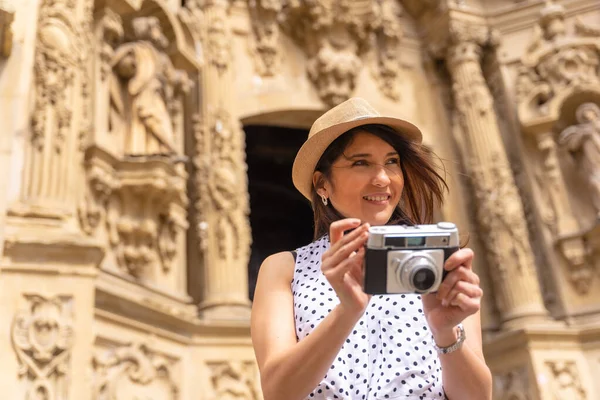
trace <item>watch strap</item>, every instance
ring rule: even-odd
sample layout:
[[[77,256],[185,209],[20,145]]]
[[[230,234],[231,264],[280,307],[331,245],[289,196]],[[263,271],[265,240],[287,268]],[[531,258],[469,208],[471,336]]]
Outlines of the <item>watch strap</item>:
[[[434,343],[434,347],[436,350],[438,354],[448,354],[460,349],[463,343],[466,338],[466,336],[463,325],[461,324],[460,324],[457,326],[458,330],[458,337],[455,343],[449,346],[445,347],[441,347],[437,346],[438,345]]]

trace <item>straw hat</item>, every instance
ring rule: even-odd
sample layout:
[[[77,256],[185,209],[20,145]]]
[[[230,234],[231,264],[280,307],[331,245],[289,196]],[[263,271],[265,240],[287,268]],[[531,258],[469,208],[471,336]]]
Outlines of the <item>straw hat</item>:
[[[367,101],[361,98],[355,97],[344,102],[326,112],[313,123],[307,139],[298,152],[294,161],[292,172],[292,177],[294,185],[307,199],[311,200],[312,180],[315,168],[323,153],[334,140],[351,129],[360,126],[370,124],[379,124],[388,126],[396,131],[400,135],[410,140],[420,143],[422,139],[422,134],[416,126],[402,119],[381,116]]]

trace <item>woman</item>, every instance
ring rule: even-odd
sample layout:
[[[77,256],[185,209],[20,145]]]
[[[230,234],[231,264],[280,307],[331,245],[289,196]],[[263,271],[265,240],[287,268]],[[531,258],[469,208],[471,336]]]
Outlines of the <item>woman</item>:
[[[297,189],[313,203],[316,241],[294,252],[283,252],[268,257],[260,267],[252,313],[252,336],[265,400],[326,399],[427,399],[476,400],[491,399],[491,374],[483,358],[479,309],[482,293],[477,275],[471,270],[473,251],[465,248],[454,253],[443,266],[449,272],[436,294],[402,294],[369,296],[363,290],[363,259],[369,226],[404,223],[428,223],[432,218],[434,201],[441,200],[445,184],[420,145],[421,133],[414,125],[400,119],[382,117],[363,99],[353,98],[328,111],[315,122],[294,163],[293,180]]]

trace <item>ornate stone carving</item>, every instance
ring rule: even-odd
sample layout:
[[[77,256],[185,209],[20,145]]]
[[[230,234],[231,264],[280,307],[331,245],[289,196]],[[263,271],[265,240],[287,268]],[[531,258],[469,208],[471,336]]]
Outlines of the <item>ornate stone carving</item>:
[[[307,68],[309,77],[314,84],[322,100],[330,106],[337,105],[350,97],[354,90],[357,76],[362,66],[361,57],[369,47],[372,30],[371,21],[376,15],[376,3],[372,0],[340,0],[328,2],[290,2],[284,10],[284,21],[282,26],[290,36],[296,40],[306,51],[308,58]]]
[[[73,341],[72,309],[71,298],[66,296],[47,297],[36,294],[26,294],[27,308],[17,313],[14,318],[11,333],[13,345],[20,365],[18,373],[20,378],[25,377],[29,382],[25,398],[30,399],[55,399],[68,397],[69,381],[70,370],[69,365]]]
[[[124,35],[122,19],[119,14],[108,8],[103,10],[103,13],[99,26],[100,31],[100,36],[102,40],[99,46],[99,57],[101,64],[100,68],[101,80],[105,80],[111,72],[112,68],[112,60],[114,56],[114,50],[122,40]]]
[[[480,64],[481,44],[493,45],[496,41],[487,28],[474,26],[463,21],[450,21],[449,48],[445,51],[448,68],[452,77],[454,98],[459,121],[464,135],[461,139],[464,159],[469,160],[467,167],[471,176],[477,207],[476,218],[484,237],[483,241],[493,274],[498,308],[505,323],[511,322],[520,323],[526,319],[543,319],[548,314],[544,307],[535,268],[534,258],[529,239],[523,207],[500,135],[500,131],[495,115],[493,101]]]
[[[576,400],[587,400],[588,398],[586,393],[580,381],[577,367],[574,361],[547,361],[546,365],[551,374],[552,378],[550,382],[554,399],[559,400],[563,399]]]
[[[592,203],[600,220],[600,108],[595,103],[584,103],[577,108],[576,113],[576,119],[578,123],[565,129],[560,133],[559,140],[559,144],[565,148],[571,155],[574,161],[577,165],[577,169],[588,186]]]
[[[597,28],[587,27],[579,20],[575,25],[573,35],[568,35],[565,23],[565,12],[562,6],[548,2],[546,6],[542,11],[538,24],[534,27],[534,38],[528,48],[526,54],[522,60],[523,66],[520,70],[516,89],[518,97],[520,119],[526,124],[536,117],[545,116],[557,117],[558,109],[564,97],[578,91],[592,90],[599,91],[600,77],[598,71],[600,64],[600,43],[597,38]]]
[[[86,112],[81,106],[87,103],[81,100],[85,78],[80,79],[87,53],[86,35],[83,28],[87,22],[78,19],[77,14],[72,12],[76,3],[71,0],[44,0],[40,6],[34,67],[35,79],[35,100],[31,126],[31,138],[26,150],[25,168],[21,196],[22,202],[27,208],[21,212],[26,214],[54,218],[60,218],[69,213],[75,202],[75,195],[70,188],[73,184],[74,175],[70,169],[79,149],[82,115]],[[21,213],[20,209],[13,209],[17,213]]]
[[[216,69],[220,75],[223,75],[230,65],[232,58],[228,26],[225,13],[213,12],[206,15],[207,25],[207,40],[206,45],[207,59]],[[212,7],[210,8],[217,9],[221,7]]]
[[[400,21],[402,10],[398,1],[392,0],[383,0],[380,5],[379,16],[375,30],[376,48],[378,59],[378,72],[377,76],[380,90],[388,97],[393,100],[399,100],[398,78],[401,68],[399,56],[399,46],[403,36],[402,26]]]
[[[247,229],[247,194],[244,189],[246,184],[242,177],[235,172],[239,170],[239,160],[243,159],[244,149],[243,137],[235,134],[232,120],[230,116],[224,109],[216,111],[208,116],[209,122],[210,153],[199,146],[206,145],[206,138],[203,131],[199,129],[195,132],[198,136],[198,145],[197,149],[199,156],[195,164],[199,169],[199,179],[200,191],[205,197],[200,199],[199,208],[216,210],[216,218],[213,229],[215,230],[219,257],[224,259],[243,260],[250,256],[248,252],[250,233]],[[205,199],[211,202],[206,205]],[[207,221],[199,220],[200,224]]]
[[[157,400],[175,400],[180,398],[178,386],[174,377],[172,362],[165,357],[151,350],[146,344],[138,343],[106,351],[102,355],[99,351],[93,360],[93,365],[95,377],[94,394],[94,399],[101,400],[141,399],[145,398]]]
[[[255,39],[253,45],[258,73],[263,76],[271,76],[275,75],[279,62],[278,46],[279,32],[278,17],[282,9],[281,0],[248,0],[249,8]]]
[[[213,395],[212,399],[217,400],[257,400],[261,399],[260,390],[256,368],[254,362],[236,361],[223,361],[225,362],[211,363],[208,364],[211,371],[211,380],[213,387]]]
[[[558,159],[556,142],[550,133],[537,136],[539,149],[542,155],[542,169],[538,174],[538,184],[543,194],[541,215],[543,220],[547,225],[555,238],[559,250],[570,267],[569,275],[571,282],[580,294],[588,293],[593,276],[592,270],[586,263],[587,251],[582,237],[576,234],[579,230],[576,222],[569,210],[570,208]]]
[[[176,154],[174,125],[179,116],[173,114],[173,110],[179,109],[176,104],[179,94],[187,92],[190,87],[190,81],[185,72],[174,68],[172,62],[164,52],[169,44],[161,29],[158,18],[154,17],[139,17],[132,21],[134,40],[123,44],[116,49],[111,63],[114,73],[110,85],[111,101],[109,130],[117,137],[125,137],[124,153],[132,155],[159,154]]]
[[[529,375],[526,367],[520,367],[502,374],[494,375],[494,393],[493,398],[499,400],[530,400],[531,398],[528,393],[529,391]]]
[[[178,167],[176,158],[172,156],[154,155],[139,157],[127,157],[120,161],[103,150],[92,146],[86,153],[86,166],[89,188],[88,199],[80,209],[80,217],[84,231],[92,235],[98,226],[105,226],[109,242],[115,252],[117,262],[123,271],[135,277],[152,281],[158,277],[158,266],[166,273],[171,269],[176,256],[178,236],[187,229],[186,213],[187,199],[185,187],[187,175]]]
[[[10,56],[12,49],[13,34],[12,33],[11,25],[14,19],[14,9],[4,2],[0,1],[0,58],[5,58]]]

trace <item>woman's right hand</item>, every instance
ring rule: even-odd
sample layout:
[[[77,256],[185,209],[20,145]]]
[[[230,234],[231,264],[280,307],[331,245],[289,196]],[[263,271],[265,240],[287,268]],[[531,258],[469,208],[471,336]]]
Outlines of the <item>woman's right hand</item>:
[[[330,227],[330,248],[322,256],[322,263],[321,268],[324,275],[338,296],[341,306],[349,311],[362,314],[366,308],[371,297],[363,291],[364,269],[363,264],[365,252],[364,246],[368,238],[369,223],[361,224],[359,219],[349,218],[333,222]],[[344,232],[354,228],[354,230],[344,236]]]

